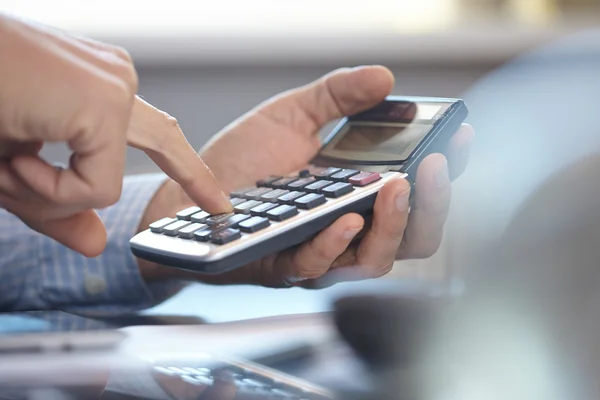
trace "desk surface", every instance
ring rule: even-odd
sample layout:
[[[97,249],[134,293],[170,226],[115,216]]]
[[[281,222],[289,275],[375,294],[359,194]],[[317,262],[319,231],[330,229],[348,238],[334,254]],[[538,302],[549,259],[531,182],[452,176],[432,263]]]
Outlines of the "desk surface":
[[[405,290],[409,291],[419,286],[417,281],[404,280],[400,281],[389,279],[379,279],[338,284],[328,288],[319,290],[310,290],[298,288],[284,289],[273,289],[255,286],[217,286],[201,284],[193,284],[185,288],[178,294],[159,305],[142,313],[146,315],[158,315],[191,316],[198,317],[210,323],[219,323],[294,314],[302,314],[326,312],[332,310],[332,305],[336,298],[355,293],[382,293],[388,291],[396,293]]]

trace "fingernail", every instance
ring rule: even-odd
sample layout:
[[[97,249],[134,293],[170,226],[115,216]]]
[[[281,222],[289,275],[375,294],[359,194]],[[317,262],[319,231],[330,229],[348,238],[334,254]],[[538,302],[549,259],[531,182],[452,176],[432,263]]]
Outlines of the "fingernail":
[[[443,164],[439,165],[435,173],[434,174],[434,181],[437,187],[441,188],[446,186],[450,184],[448,169],[446,160]]]
[[[350,229],[345,231],[343,234],[343,239],[346,240],[350,240],[356,236],[360,231],[363,228],[353,228],[355,229]]]
[[[398,211],[403,212],[407,211],[409,207],[409,204],[410,190],[407,190],[402,193],[396,197],[395,202]]]

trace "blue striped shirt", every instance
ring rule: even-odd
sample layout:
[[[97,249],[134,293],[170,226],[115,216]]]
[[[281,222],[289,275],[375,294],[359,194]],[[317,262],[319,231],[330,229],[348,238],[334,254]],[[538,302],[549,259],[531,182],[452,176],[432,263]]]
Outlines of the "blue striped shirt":
[[[36,317],[63,315],[59,322],[64,320],[64,314],[82,317],[96,317],[128,314],[157,304],[176,291],[176,281],[149,285],[141,277],[135,257],[131,253],[128,242],[137,231],[144,212],[150,200],[165,179],[163,174],[148,174],[125,177],[121,199],[114,205],[98,211],[107,228],[108,242],[104,253],[95,258],[87,258],[32,230],[7,211],[0,208],[0,312],[19,312],[32,311]]]

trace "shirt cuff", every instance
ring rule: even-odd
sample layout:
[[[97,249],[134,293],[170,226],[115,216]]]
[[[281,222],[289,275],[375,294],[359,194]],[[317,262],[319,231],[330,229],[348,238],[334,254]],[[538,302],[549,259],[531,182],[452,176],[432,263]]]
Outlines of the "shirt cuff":
[[[108,236],[108,243],[103,254],[95,258],[87,258],[66,248],[47,238],[42,239],[41,253],[48,258],[40,260],[46,275],[42,281],[44,286],[41,292],[46,307],[89,316],[115,315],[130,313],[153,306],[171,296],[181,288],[182,282],[172,281],[146,284],[140,273],[137,262],[129,247],[129,240],[137,233],[140,222],[150,201],[166,179],[165,174],[145,174],[125,177],[121,199],[114,205],[98,212],[106,227]]]

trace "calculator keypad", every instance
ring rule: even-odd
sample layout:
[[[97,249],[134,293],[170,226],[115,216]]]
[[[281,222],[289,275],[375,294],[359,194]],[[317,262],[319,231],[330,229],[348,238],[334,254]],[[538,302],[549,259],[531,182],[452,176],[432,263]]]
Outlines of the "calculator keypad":
[[[255,186],[231,192],[231,202],[235,212],[227,214],[212,215],[195,206],[189,207],[178,212],[175,218],[164,218],[150,225],[150,231],[159,234],[221,245],[226,244],[268,228],[272,225],[291,219],[308,210],[312,210],[351,193],[357,188],[365,187],[382,178],[379,173],[332,167],[311,167],[300,172],[295,176],[272,176],[259,180]]]
[[[243,364],[235,364],[227,362],[212,362],[208,369],[202,361],[179,360],[175,359],[156,361],[152,367],[155,371],[153,375],[158,377],[169,376],[169,382],[173,382],[173,378],[177,378],[190,385],[186,393],[208,393],[211,387],[215,387],[217,381],[227,382],[235,393],[235,399],[262,400],[332,400],[334,396],[323,388],[311,385],[275,371],[266,370]],[[200,396],[194,395],[189,398],[213,398],[213,396]],[[214,398],[222,398],[215,394]]]

